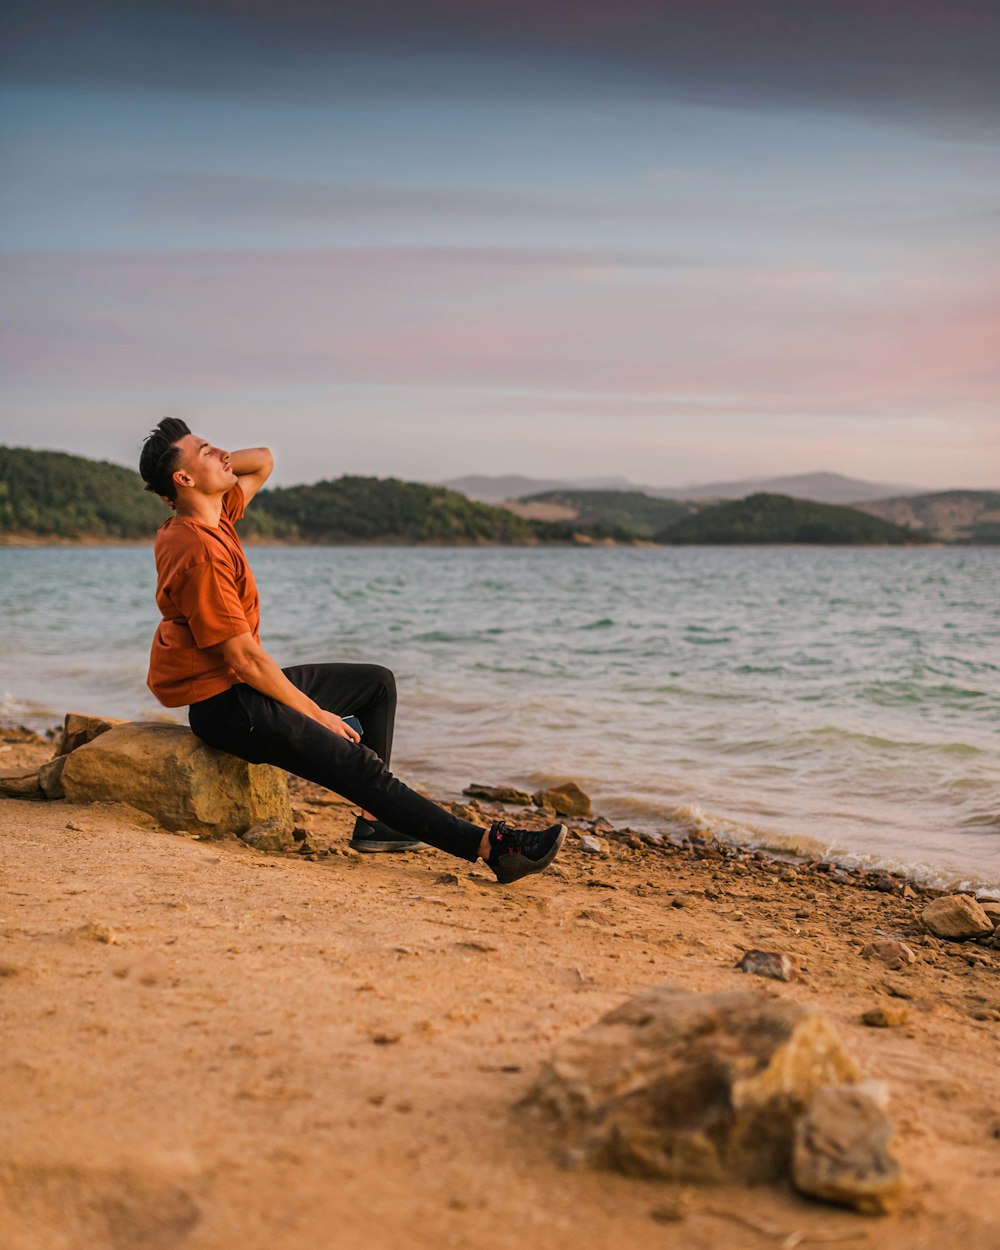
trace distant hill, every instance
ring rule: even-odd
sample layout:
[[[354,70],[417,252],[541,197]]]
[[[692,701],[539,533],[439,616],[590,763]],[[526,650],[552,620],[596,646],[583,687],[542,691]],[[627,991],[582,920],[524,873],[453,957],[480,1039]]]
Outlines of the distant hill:
[[[654,490],[650,493],[676,499],[742,499],[753,493],[771,493],[823,503],[846,505],[908,493],[907,488],[897,484],[890,486],[852,478],[837,473],[818,472],[807,474],[708,483],[680,489],[668,488]]]
[[[694,505],[654,497],[639,491],[558,489],[534,494],[504,505],[526,519],[571,521],[592,528],[603,528],[613,537],[650,540],[656,532],[687,516],[696,509]]]
[[[495,503],[517,500],[534,493],[560,489],[635,489],[632,483],[623,478],[613,477],[574,480],[558,479],[541,479],[518,475],[491,476],[487,475],[469,475],[462,477],[450,479],[437,484],[461,493],[472,499],[482,502]]]
[[[897,484],[886,485],[826,472],[711,482],[681,487],[666,487],[637,484],[620,477],[589,479],[535,479],[513,475],[501,476],[475,475],[452,479],[441,484],[482,501],[496,503],[535,497],[555,491],[568,492],[600,490],[635,491],[657,498],[706,501],[743,498],[753,493],[768,492],[833,504],[850,504],[912,493],[908,487]]]
[[[863,511],[900,525],[908,525],[946,542],[989,544],[1000,544],[1000,491],[980,491],[955,490],[878,500],[860,505]]]
[[[774,493],[756,493],[744,499],[708,507],[658,533],[655,541],[668,544],[843,544],[898,545],[923,541],[920,536],[882,519],[851,508],[800,500]]]

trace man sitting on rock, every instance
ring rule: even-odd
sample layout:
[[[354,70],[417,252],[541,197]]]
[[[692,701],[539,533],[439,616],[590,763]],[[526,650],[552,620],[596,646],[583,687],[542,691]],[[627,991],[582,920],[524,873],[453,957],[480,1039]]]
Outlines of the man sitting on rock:
[[[165,707],[188,706],[189,726],[206,744],[254,763],[268,763],[333,790],[362,807],[350,845],[363,852],[414,850],[431,845],[470,862],[482,858],[504,884],[543,869],[554,860],[566,833],[560,823],[540,831],[517,830],[498,821],[487,831],[455,816],[404,785],[388,770],[396,701],[394,677],[387,668],[368,664],[330,663],[280,668],[259,643],[259,603],[255,580],[233,525],[270,474],[274,461],[266,448],[227,452],[196,435],[178,418],[162,420],[144,441],[139,467],[147,489],[162,497],[173,510],[156,534],[157,604],[163,616],[152,643],[148,686]],[[366,743],[343,718],[348,714],[359,719]]]

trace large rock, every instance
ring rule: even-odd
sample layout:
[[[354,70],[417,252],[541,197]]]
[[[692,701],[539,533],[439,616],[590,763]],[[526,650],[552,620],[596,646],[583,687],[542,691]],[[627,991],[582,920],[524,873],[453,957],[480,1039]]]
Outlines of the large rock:
[[[929,903],[923,910],[922,919],[926,928],[937,937],[949,939],[959,939],[982,936],[993,933],[994,925],[977,900],[967,895],[956,894],[940,897]]]
[[[795,1120],[821,1086],[858,1078],[856,1065],[839,1044],[821,1013],[745,989],[707,995],[663,985],[629,1000],[586,1031],[563,1042],[525,1102],[557,1122],[572,1159],[633,1174],[662,1177],[674,1181],[771,1180],[787,1171],[791,1156]]]
[[[847,1086],[819,1090],[796,1128],[792,1175],[794,1185],[803,1193],[828,1201],[850,1206],[869,1214],[884,1214],[892,1208],[902,1189],[903,1180],[900,1166],[892,1153],[893,1126],[884,1111],[878,1091],[863,1085]]]
[[[133,722],[115,726],[67,756],[60,780],[67,799],[73,802],[108,800],[129,803],[154,816],[164,828],[199,833],[238,833],[271,820],[290,830],[293,825],[286,773],[267,765],[254,765],[206,746],[187,729],[169,724]]]

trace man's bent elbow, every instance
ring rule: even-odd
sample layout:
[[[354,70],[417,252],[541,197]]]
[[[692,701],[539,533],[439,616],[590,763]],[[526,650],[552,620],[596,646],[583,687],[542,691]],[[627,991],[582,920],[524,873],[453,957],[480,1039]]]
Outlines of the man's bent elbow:
[[[247,633],[228,640],[219,645],[216,649],[227,666],[243,681],[247,681],[259,668],[263,654],[262,650],[253,639],[251,634]]]

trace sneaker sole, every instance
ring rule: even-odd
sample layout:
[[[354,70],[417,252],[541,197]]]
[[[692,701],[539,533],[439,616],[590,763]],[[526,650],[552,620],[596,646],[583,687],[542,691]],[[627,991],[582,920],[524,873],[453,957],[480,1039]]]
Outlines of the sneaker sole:
[[[409,840],[405,841],[376,841],[370,840],[352,841],[348,844],[351,848],[363,853],[399,852],[429,849],[429,844],[422,842]]]
[[[545,856],[538,860],[529,860],[522,856],[509,856],[504,858],[514,860],[514,864],[521,865],[520,870],[516,870],[508,875],[509,870],[503,870],[502,865],[504,860],[494,871],[500,884],[509,884],[524,877],[541,871],[548,867],[555,858],[564,842],[567,830],[565,825],[560,825],[558,834],[552,846]]]

